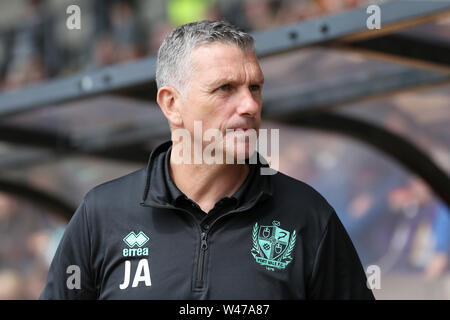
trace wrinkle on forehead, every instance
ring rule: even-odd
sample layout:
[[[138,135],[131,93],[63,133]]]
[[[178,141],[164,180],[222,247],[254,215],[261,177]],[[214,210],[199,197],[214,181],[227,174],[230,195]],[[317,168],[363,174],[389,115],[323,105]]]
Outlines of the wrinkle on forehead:
[[[202,86],[206,85],[207,87],[229,83],[234,83],[238,84],[247,83],[257,83],[261,84],[265,81],[257,59],[253,51],[243,51],[239,48],[235,46],[224,44],[214,44],[212,45],[203,45],[197,48],[192,52],[191,59],[192,71],[191,76],[191,80],[197,80],[202,82]]]

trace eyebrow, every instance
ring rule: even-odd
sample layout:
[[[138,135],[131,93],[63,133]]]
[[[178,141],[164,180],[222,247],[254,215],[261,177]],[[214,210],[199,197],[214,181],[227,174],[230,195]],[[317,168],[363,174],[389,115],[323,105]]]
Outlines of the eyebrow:
[[[223,78],[213,81],[207,85],[209,86],[207,87],[216,88],[217,88],[223,85],[231,83],[235,83],[239,81],[236,78],[232,77],[226,77],[228,78]],[[259,84],[259,85],[263,85],[264,83],[264,77],[260,78],[259,78],[254,81],[250,82],[250,85]]]

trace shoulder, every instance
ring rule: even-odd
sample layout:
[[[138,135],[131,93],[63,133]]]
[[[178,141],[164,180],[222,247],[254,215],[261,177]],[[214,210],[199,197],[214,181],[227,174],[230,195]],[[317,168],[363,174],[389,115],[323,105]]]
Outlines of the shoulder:
[[[307,183],[287,175],[281,172],[277,172],[276,174],[272,176],[272,189],[276,197],[280,201],[293,201],[304,206],[310,206],[321,207],[325,209],[332,209],[330,205],[323,195],[313,187]]]
[[[87,192],[84,198],[84,201],[88,208],[94,209],[100,207],[104,208],[126,202],[136,204],[134,205],[139,205],[145,186],[145,175],[146,171],[144,167],[125,175],[105,182],[94,187]]]
[[[273,197],[274,204],[284,212],[289,213],[289,214],[293,220],[299,220],[308,225],[314,225],[320,230],[324,230],[331,216],[335,214],[333,207],[329,203],[322,194],[310,185],[300,180],[296,179],[281,172],[278,172],[271,177]]]

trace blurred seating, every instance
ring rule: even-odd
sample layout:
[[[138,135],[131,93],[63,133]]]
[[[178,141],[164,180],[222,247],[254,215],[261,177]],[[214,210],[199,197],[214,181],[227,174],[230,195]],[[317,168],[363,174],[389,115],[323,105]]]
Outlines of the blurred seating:
[[[147,55],[155,55],[163,38],[174,26],[196,20],[207,19],[212,20],[225,19],[248,31],[265,29],[355,7],[364,3],[364,0],[200,0],[186,0],[154,1],[150,6],[146,0],[125,1],[121,0],[107,1],[103,0],[82,2],[82,29],[78,31],[63,30],[66,16],[61,14],[65,2],[34,0],[24,1],[21,21],[7,30],[0,30],[0,90],[13,90],[29,84],[72,73],[80,70],[133,61]],[[155,10],[163,15],[153,14],[145,10]],[[3,2],[0,7],[8,8]]]

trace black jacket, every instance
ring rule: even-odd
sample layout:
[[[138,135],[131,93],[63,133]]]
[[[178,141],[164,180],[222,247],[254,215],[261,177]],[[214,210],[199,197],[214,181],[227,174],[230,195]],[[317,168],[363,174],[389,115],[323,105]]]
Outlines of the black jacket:
[[[176,188],[169,174],[168,163],[171,147],[171,140],[157,147],[151,154],[147,167],[93,188],[85,196],[68,225],[51,264],[46,284],[40,299],[303,299],[373,299],[373,293],[367,288],[365,273],[351,240],[333,209],[319,193],[306,184],[278,172],[274,175],[260,175],[263,163],[249,164],[251,169],[247,178],[235,195],[221,199],[207,215],[199,207]]]

